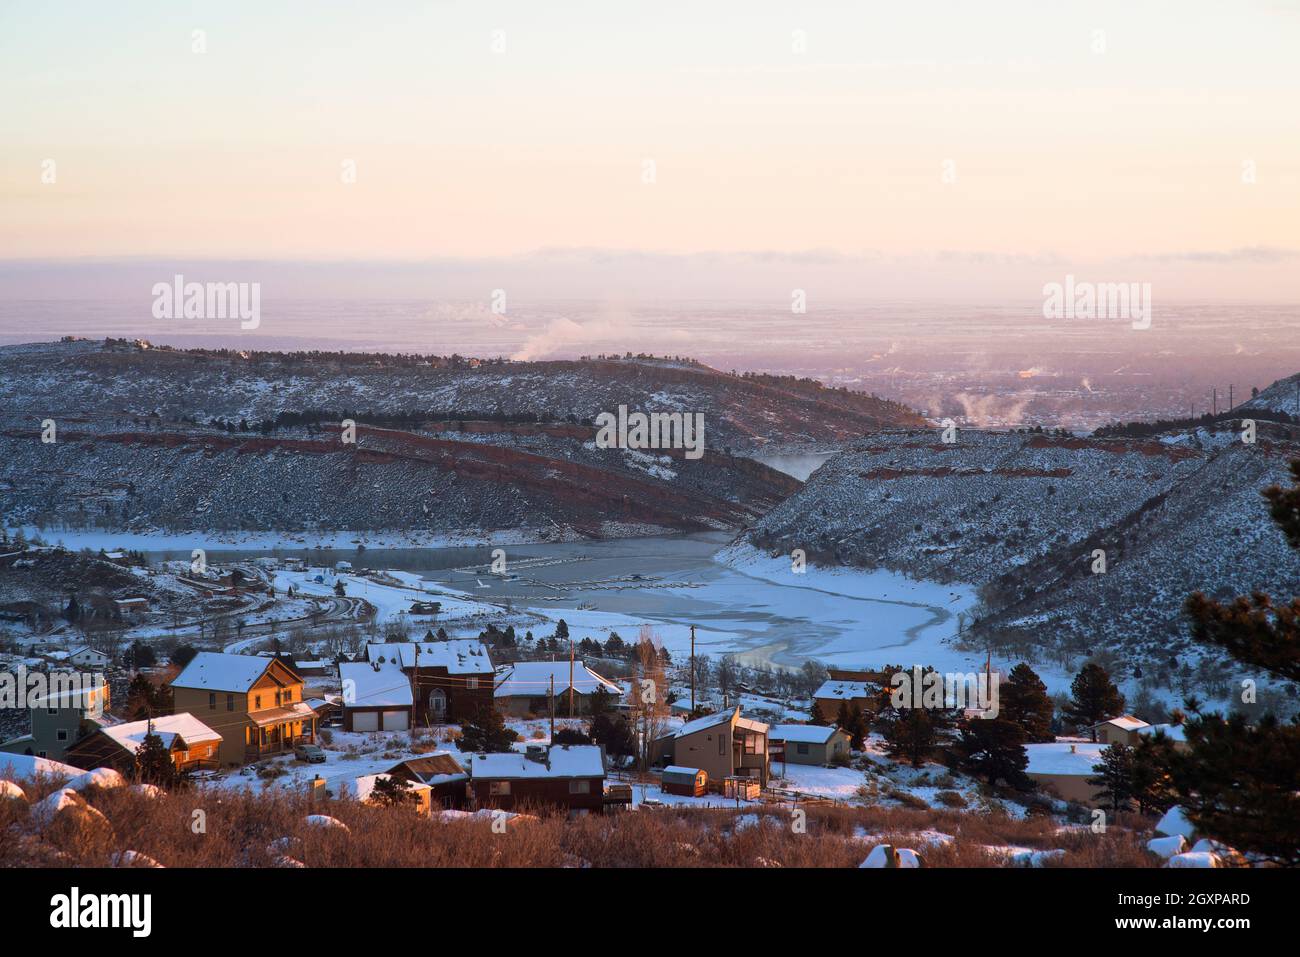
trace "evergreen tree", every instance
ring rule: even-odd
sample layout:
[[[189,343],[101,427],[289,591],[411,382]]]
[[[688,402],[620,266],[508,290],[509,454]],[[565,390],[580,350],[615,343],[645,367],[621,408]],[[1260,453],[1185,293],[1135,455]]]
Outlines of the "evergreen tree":
[[[333,591],[337,597],[346,597],[346,589],[345,584],[342,579],[336,581]]]
[[[881,728],[886,753],[895,758],[908,760],[913,767],[920,767],[938,745],[940,734],[946,723],[946,715],[933,709],[921,708],[901,708],[893,711],[891,715],[882,721]]]
[[[605,747],[606,754],[616,758],[624,758],[634,756],[637,752],[636,738],[625,715],[614,713],[599,713],[591,718],[589,725],[589,734],[594,742]]]
[[[1022,662],[1013,668],[999,692],[999,716],[1018,725],[1025,731],[1028,743],[1051,743],[1055,739],[1051,729],[1054,708],[1045,685],[1034,671],[1027,664]]]
[[[1087,783],[1098,788],[1097,796],[1108,802],[1113,811],[1118,811],[1129,807],[1134,796],[1134,764],[1133,749],[1121,743],[1114,743],[1102,750],[1099,764],[1093,766],[1097,776],[1087,778]]]
[[[551,740],[553,744],[562,745],[588,745],[593,742],[589,734],[577,728],[569,727],[558,728]]]
[[[142,783],[150,784],[169,789],[175,787],[179,780],[179,774],[169,751],[158,734],[148,733],[135,753],[136,765],[136,777]]]
[[[154,716],[170,714],[172,710],[172,695],[169,687],[154,685],[144,673],[137,673],[128,685],[125,708],[126,714],[133,720],[141,720]]]
[[[1198,702],[1187,702],[1191,715],[1184,725],[1189,750],[1173,755],[1173,783],[1178,802],[1196,829],[1243,852],[1287,866],[1300,866],[1300,721],[1283,722],[1268,713],[1254,726],[1239,712],[1225,719],[1221,714],[1201,714]],[[1262,592],[1224,605],[1197,592],[1186,603],[1196,641],[1225,650],[1238,662],[1290,682],[1300,681],[1300,596],[1276,605]],[[1300,550],[1300,459],[1290,464],[1295,483],[1289,489],[1274,485],[1264,491],[1272,518],[1293,548]]]
[[[1097,741],[1095,725],[1123,713],[1124,698],[1103,667],[1093,662],[1083,667],[1071,685],[1071,699],[1065,710],[1065,717],[1081,729],[1088,728],[1093,741]]]
[[[199,651],[191,645],[187,644],[179,645],[170,655],[169,660],[171,663],[183,668],[190,663]]]
[[[1143,735],[1133,749],[1131,791],[1139,812],[1145,814],[1164,811],[1177,802],[1173,791],[1172,768],[1175,751],[1173,742],[1162,730],[1153,734]]]
[[[1003,780],[1009,785],[1021,790],[1030,790],[1034,785],[1024,772],[1028,764],[1028,756],[1024,747],[1025,731],[1018,725],[1000,718],[992,719],[975,718],[963,722],[960,727],[960,736],[954,747],[954,754],[960,767],[973,775],[984,778],[992,786]]]
[[[559,619],[553,636],[559,641],[567,641],[569,637],[569,629],[565,619]]]
[[[850,738],[850,749],[854,751],[861,751],[864,746],[866,737],[869,731],[868,724],[860,707],[856,704],[850,704],[846,706],[842,702],[839,721],[838,719],[837,724]]]
[[[507,727],[500,712],[494,707],[489,705],[480,707],[474,719],[463,723],[461,739],[459,745],[461,751],[468,753],[502,753],[511,751],[517,736],[515,732]]]
[[[370,796],[370,800],[383,806],[395,807],[418,802],[418,798],[407,780],[389,775],[376,777]]]
[[[818,726],[827,727],[832,724],[831,720],[825,715],[820,704],[815,699],[811,711],[810,724]]]

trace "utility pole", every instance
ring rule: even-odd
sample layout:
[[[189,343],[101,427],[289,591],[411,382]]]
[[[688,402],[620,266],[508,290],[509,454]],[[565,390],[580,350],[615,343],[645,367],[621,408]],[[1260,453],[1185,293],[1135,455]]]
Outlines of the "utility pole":
[[[549,682],[549,691],[548,695],[550,720],[550,738],[553,743],[555,724],[555,711],[554,688],[554,675],[552,670]]]
[[[574,680],[574,644],[571,637],[569,640],[570,649],[569,664],[569,715],[570,719],[574,718],[574,690],[573,686]]]
[[[1229,400],[1228,411],[1230,412],[1234,406],[1233,395],[1233,386],[1230,382],[1229,389]]]
[[[696,680],[695,657],[695,624],[690,625],[691,643],[690,666],[691,692],[691,713],[693,716],[696,706]]]
[[[1212,415],[1217,415],[1217,387],[1214,387],[1212,391]]]
[[[420,644],[416,642],[414,648],[414,666],[411,677],[412,689],[412,702],[410,718],[410,731],[414,732],[416,725],[416,715],[419,687],[418,682],[419,664]],[[399,651],[399,665],[400,663],[400,649]]]

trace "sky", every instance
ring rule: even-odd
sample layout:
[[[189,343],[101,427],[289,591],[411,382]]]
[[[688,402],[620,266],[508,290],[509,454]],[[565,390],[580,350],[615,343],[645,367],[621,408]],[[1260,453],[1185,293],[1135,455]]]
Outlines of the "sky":
[[[294,292],[363,297],[477,295],[507,284],[527,297],[786,297],[798,285],[813,299],[1033,300],[1042,285],[1070,274],[1100,282],[1153,282],[1161,299],[1300,301],[1300,2],[764,2],[553,3],[513,2],[114,3],[5,1],[0,18],[0,298],[106,296],[129,276],[164,278],[177,269],[223,281],[274,270]]]

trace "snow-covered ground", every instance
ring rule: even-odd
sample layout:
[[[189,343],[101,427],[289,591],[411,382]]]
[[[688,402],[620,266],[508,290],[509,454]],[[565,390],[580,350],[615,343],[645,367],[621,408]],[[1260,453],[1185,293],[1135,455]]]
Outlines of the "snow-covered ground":
[[[24,526],[21,530],[29,540],[38,537],[54,545],[60,544],[71,550],[89,549],[93,551],[120,549],[147,551],[177,551],[190,549],[265,551],[280,549],[299,555],[304,548],[337,549],[353,549],[359,544],[371,548],[452,548],[482,545],[506,545],[538,542],[535,529],[510,529],[487,532],[475,530],[441,533],[388,531],[384,532],[362,531],[306,532],[218,531],[174,533],[152,532],[148,533],[89,530],[65,530]]]

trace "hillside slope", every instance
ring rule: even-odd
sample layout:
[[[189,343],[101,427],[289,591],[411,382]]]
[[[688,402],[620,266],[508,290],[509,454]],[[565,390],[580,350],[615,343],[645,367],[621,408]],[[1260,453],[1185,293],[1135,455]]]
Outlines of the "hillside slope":
[[[526,418],[546,422],[587,422],[624,404],[632,410],[701,413],[704,417],[707,448],[741,454],[774,442],[840,441],[882,428],[924,426],[922,417],[899,405],[860,393],[825,388],[808,380],[730,375],[686,360],[606,359],[542,362],[486,362],[458,357],[323,353],[249,353],[161,348],[126,341],[77,341],[0,347],[0,395],[5,423],[16,425],[52,416],[115,420],[156,416],[163,421],[186,419],[203,423],[218,419],[255,423],[283,412],[407,413],[437,418],[474,419]]]
[[[503,431],[422,434],[359,426],[355,445],[344,445],[336,433],[242,436],[209,430],[107,431],[63,430],[56,444],[42,445],[35,430],[0,430],[0,453],[6,462],[0,482],[0,507],[11,523],[148,531],[315,530],[399,530],[405,532],[463,532],[530,528],[538,538],[617,535],[730,528],[755,518],[799,486],[795,480],[750,460],[708,452],[695,462],[678,453],[595,449],[585,427],[548,428],[522,425]]]
[[[1286,481],[1288,460],[1300,455],[1298,445],[1263,442],[1247,447],[1224,433],[1214,441],[1102,440],[1034,434],[962,432],[957,445],[942,445],[934,432],[885,433],[860,441],[830,460],[799,491],[759,521],[742,539],[773,553],[804,547],[813,562],[893,569],[923,579],[980,584],[983,606],[968,639],[977,645],[1057,647],[1078,654],[1107,648],[1132,657],[1179,648],[1186,631],[1180,604],[1193,589],[1225,597],[1258,588],[1289,596],[1300,576],[1295,557],[1269,520],[1260,491],[1271,483]],[[1093,573],[1093,550],[1106,551],[1106,572]]]

